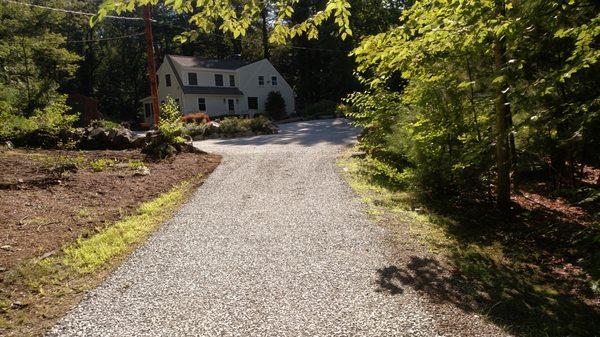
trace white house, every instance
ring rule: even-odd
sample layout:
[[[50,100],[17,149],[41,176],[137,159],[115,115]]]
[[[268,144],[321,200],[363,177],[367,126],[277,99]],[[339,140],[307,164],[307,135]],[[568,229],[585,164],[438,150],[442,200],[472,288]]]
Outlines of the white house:
[[[179,104],[183,114],[205,112],[211,117],[230,114],[235,114],[241,117],[251,117],[264,113],[265,104],[268,94],[273,91],[279,91],[286,102],[286,110],[288,114],[295,111],[295,93],[291,87],[267,59],[263,59],[255,62],[248,62],[236,57],[221,60],[172,55],[166,55],[161,65],[157,70],[159,102],[163,102],[169,97],[175,99]],[[145,123],[152,123],[151,99],[148,97],[143,99]]]

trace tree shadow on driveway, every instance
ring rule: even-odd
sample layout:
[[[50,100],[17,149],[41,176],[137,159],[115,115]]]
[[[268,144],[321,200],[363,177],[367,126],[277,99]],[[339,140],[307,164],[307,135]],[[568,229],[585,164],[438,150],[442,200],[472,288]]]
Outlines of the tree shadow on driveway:
[[[395,295],[404,294],[404,287],[410,287],[425,295],[432,303],[449,303],[467,312],[472,312],[486,316],[492,323],[505,327],[512,333],[519,336],[596,336],[600,329],[598,312],[591,310],[587,304],[572,296],[551,293],[526,279],[509,268],[499,264],[483,255],[472,254],[468,256],[452,256],[453,262],[466,267],[466,260],[469,260],[470,268],[478,269],[479,277],[475,279],[466,277],[456,270],[442,264],[436,259],[411,256],[406,264],[400,267],[391,265],[377,270],[377,291]]]

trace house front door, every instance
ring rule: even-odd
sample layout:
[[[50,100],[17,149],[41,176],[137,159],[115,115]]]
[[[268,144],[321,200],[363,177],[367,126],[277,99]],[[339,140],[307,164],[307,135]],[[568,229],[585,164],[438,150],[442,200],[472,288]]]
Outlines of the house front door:
[[[235,104],[234,99],[228,99],[228,109],[230,114],[234,114],[235,112]]]

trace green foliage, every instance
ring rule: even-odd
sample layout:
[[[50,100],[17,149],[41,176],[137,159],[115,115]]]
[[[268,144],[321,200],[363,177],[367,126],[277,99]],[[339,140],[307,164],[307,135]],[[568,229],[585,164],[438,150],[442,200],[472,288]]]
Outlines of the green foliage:
[[[219,132],[221,135],[228,136],[233,136],[244,133],[249,131],[249,128],[247,124],[244,119],[232,117],[233,118],[226,118],[220,123]]]
[[[536,1],[517,2],[486,0],[468,2],[456,0],[437,0],[433,1],[417,1],[402,13],[399,26],[390,29],[386,32],[365,38],[352,53],[356,57],[358,77],[368,90],[350,97],[348,102],[353,105],[353,110],[347,114],[365,129],[361,142],[374,158],[401,171],[407,170],[412,185],[440,193],[483,191],[488,188],[498,168],[494,150],[498,137],[504,138],[504,131],[495,124],[497,107],[493,103],[502,95],[506,95],[510,109],[509,133],[513,168],[519,166],[519,161],[530,157],[551,158],[554,172],[562,172],[568,161],[594,164],[600,156],[598,148],[599,103],[598,52],[594,45],[598,35],[597,5],[592,2]],[[500,55],[507,61],[499,65],[495,55]],[[504,46],[506,52],[493,53]]]
[[[259,20],[261,12],[265,7],[264,3],[256,1],[245,2],[243,6],[231,0],[219,1],[195,0],[165,0],[164,5],[177,13],[184,13],[189,15],[189,22],[197,26],[197,29],[182,34],[179,38],[180,43],[188,40],[197,38],[200,32],[210,32],[217,28],[226,33],[231,33],[234,38],[245,36],[252,23]],[[338,28],[338,33],[343,40],[353,34],[349,26],[350,10],[350,5],[347,0],[327,0],[325,8],[314,14],[308,19],[294,25],[289,25],[290,20],[294,14],[293,2],[280,0],[275,2],[273,6],[275,19],[274,25],[269,42],[282,44],[287,40],[296,36],[305,35],[309,38],[318,38],[318,27],[331,17]],[[114,12],[118,13],[131,12],[137,7],[149,4],[157,4],[156,0],[104,0],[99,9],[97,15],[90,20],[91,24],[95,25],[107,15]]]
[[[41,9],[3,2],[0,5],[0,100],[4,101],[0,105],[9,106],[20,112],[26,117],[31,116],[35,109],[42,109],[57,96],[56,90],[60,79],[74,74],[79,57],[65,48],[65,37],[60,33],[60,29],[56,23],[64,17],[65,13],[49,12]]]
[[[183,128],[184,124],[181,118],[180,108],[174,99],[169,97],[164,104],[161,105],[160,114],[160,118],[158,126],[158,129],[162,136],[169,142],[175,143],[184,141],[184,139],[180,137],[181,135],[181,129]]]
[[[265,114],[266,116],[275,120],[280,120],[286,117],[286,108],[285,101],[282,96],[280,92],[276,91],[271,91],[268,95],[267,99],[265,103]]]
[[[116,164],[116,161],[113,159],[99,158],[101,159],[94,160],[89,163],[91,169],[95,172],[100,172],[112,167]]]
[[[62,95],[57,97],[55,100],[42,109],[36,109],[31,117],[26,117],[10,110],[6,110],[0,113],[0,117],[3,122],[0,126],[0,140],[9,140],[20,146],[60,147],[71,141],[73,124],[78,120],[78,115],[70,113],[71,109],[66,103],[66,96]]]
[[[310,104],[305,107],[300,111],[300,115],[304,117],[312,118],[322,116],[331,116],[335,114],[337,107],[337,103],[333,101],[329,100],[321,100],[315,103]]]

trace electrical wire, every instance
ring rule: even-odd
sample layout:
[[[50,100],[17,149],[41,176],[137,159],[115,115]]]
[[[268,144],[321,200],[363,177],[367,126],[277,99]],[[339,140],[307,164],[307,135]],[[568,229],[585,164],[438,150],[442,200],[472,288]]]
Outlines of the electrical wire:
[[[115,40],[129,38],[133,37],[137,37],[145,34],[144,32],[143,32],[132,34],[120,36],[107,38],[94,39],[90,40],[69,40],[65,42],[67,43],[86,43],[97,42]]]
[[[9,3],[38,8],[43,9],[61,12],[71,14],[87,16],[93,17],[97,14],[86,12],[73,10],[58,8],[51,7],[40,5],[28,3],[12,0],[1,0],[8,3]],[[140,17],[127,17],[121,16],[107,15],[106,18],[115,19],[130,20],[134,20],[139,21],[144,19]]]

